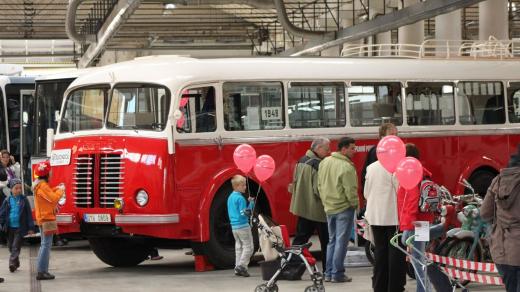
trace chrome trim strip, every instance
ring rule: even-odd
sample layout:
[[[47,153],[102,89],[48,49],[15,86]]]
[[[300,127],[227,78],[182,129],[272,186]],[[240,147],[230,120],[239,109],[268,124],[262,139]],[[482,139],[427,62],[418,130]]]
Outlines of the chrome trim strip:
[[[144,224],[142,223],[150,224],[164,224],[179,223],[179,214],[173,214],[157,215],[153,214],[139,215],[127,215],[115,214],[115,224]]]
[[[69,214],[60,214],[56,215],[56,220],[58,224],[72,224],[73,222],[73,215]]]
[[[336,140],[342,137],[347,136],[351,137],[357,140],[368,139],[378,139],[377,128],[371,129],[367,128],[360,132],[349,132],[348,129],[341,129],[333,132],[329,131],[313,131],[313,133],[294,133],[276,136],[272,136],[268,137],[264,136],[241,136],[229,137],[221,136],[223,145],[247,143],[259,143],[263,144],[267,143],[296,142],[311,141],[316,137],[321,136]],[[419,137],[439,137],[462,136],[501,135],[510,134],[520,134],[520,127],[485,128],[476,130],[464,129],[447,129],[451,126],[444,126],[434,129],[430,128],[422,130],[412,130],[398,127],[400,137],[408,138]],[[176,143],[183,146],[194,145],[194,146],[209,145],[216,145],[213,139],[218,135],[214,137],[176,139]]]

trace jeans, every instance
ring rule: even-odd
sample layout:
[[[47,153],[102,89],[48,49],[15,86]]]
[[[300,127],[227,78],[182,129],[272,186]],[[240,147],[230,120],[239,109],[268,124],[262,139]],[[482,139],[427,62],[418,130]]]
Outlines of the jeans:
[[[339,213],[331,215],[327,215],[329,238],[329,242],[327,246],[326,268],[325,273],[325,277],[329,277],[333,279],[340,279],[345,277],[345,270],[344,263],[346,255],[348,243],[353,226],[355,210],[354,208],[349,208]]]
[[[496,266],[499,272],[500,276],[501,276],[506,287],[506,291],[509,292],[520,292],[520,266],[514,266],[508,265],[496,264]]]
[[[294,245],[302,245],[308,242],[310,238],[314,233],[317,230],[320,242],[322,254],[322,260],[323,270],[326,270],[326,265],[327,247],[329,240],[328,228],[328,224],[324,222],[319,222],[306,219],[302,217],[298,217],[297,225],[296,229],[296,233],[292,243]]]
[[[50,255],[50,251],[53,241],[53,234],[45,235],[44,235],[42,231],[41,236],[41,244],[38,255],[37,264],[37,272],[39,273],[43,273],[48,272],[49,260]]]
[[[23,240],[22,236],[20,235],[19,230],[18,228],[9,228],[8,231],[8,239],[7,237],[8,248],[10,252],[9,262],[9,266],[10,266],[20,267],[19,256]]]
[[[246,269],[247,269],[249,263],[254,251],[254,245],[252,233],[250,227],[232,230],[233,235],[235,239],[235,268],[241,266]]]
[[[428,283],[428,279],[425,273],[426,267],[426,255],[425,257],[426,244],[427,242],[414,241],[413,248],[411,253],[412,257],[411,261],[414,268],[415,276],[417,281],[417,285],[416,292],[426,292],[426,286],[430,286]],[[440,237],[443,234],[444,228],[442,224],[438,224],[430,227],[430,240]],[[414,235],[414,230],[408,230],[403,232],[402,241],[403,245],[405,245],[405,242],[409,237]]]
[[[381,226],[372,225],[370,226],[373,235],[375,248],[375,263],[373,271],[372,285],[374,292],[400,292],[405,291],[406,279],[406,257],[404,253],[390,244],[390,239],[395,235],[398,230],[398,226]]]

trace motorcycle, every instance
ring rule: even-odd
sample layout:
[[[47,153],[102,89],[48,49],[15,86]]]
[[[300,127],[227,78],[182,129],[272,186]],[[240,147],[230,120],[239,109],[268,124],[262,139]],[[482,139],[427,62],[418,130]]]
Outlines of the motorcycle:
[[[476,194],[473,188],[467,181],[463,181],[465,187],[472,192],[468,195],[464,195],[464,199],[470,198],[464,202],[465,206],[457,214],[457,218],[461,225],[460,227],[453,228],[448,231],[443,245],[438,254],[444,256],[459,259],[464,259],[478,262],[491,261],[488,244],[485,238],[488,232],[488,224],[481,218],[479,208],[482,203],[482,199]],[[461,281],[464,286],[470,281]],[[477,272],[469,270],[473,273]]]

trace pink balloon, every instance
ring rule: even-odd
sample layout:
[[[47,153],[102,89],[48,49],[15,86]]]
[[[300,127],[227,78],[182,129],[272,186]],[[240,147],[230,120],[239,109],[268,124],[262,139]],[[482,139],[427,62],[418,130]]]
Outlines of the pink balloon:
[[[185,117],[183,113],[180,118],[177,121],[177,126],[178,128],[182,128],[185,122]]]
[[[274,172],[276,167],[274,159],[271,156],[267,155],[262,155],[257,158],[255,163],[254,170],[255,175],[257,178],[261,183],[265,181],[271,177]]]
[[[400,185],[407,190],[410,190],[418,186],[423,178],[423,167],[420,161],[413,157],[404,157],[398,164],[396,168],[395,174],[398,180]]]
[[[382,138],[379,142],[376,149],[376,154],[378,159],[384,168],[391,173],[395,172],[397,165],[406,155],[406,149],[405,145],[401,139],[396,136],[390,135]]]
[[[237,168],[238,168],[245,173],[248,173],[253,167],[255,163],[256,159],[256,153],[255,149],[251,146],[247,144],[241,144],[235,148],[235,150],[233,154],[233,159]]]
[[[181,98],[179,105],[179,108],[183,108],[188,103],[189,99],[187,98]]]

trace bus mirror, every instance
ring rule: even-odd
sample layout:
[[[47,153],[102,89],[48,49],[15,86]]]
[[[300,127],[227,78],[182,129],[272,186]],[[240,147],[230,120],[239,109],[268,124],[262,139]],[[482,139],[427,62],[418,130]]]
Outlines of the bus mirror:
[[[176,120],[180,119],[181,118],[183,114],[182,113],[179,109],[176,109],[173,114],[173,119]]]
[[[54,136],[54,129],[50,128],[48,128],[47,131],[46,149],[46,156],[49,157],[51,156],[52,146],[53,148]]]
[[[59,122],[60,118],[60,111],[56,110],[54,116],[55,122]]]

